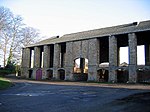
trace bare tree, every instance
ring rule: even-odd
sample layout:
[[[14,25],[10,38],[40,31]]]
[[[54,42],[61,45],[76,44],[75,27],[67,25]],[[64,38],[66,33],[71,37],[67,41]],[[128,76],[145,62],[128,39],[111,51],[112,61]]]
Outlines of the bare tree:
[[[8,48],[7,50],[9,43],[9,38],[5,32],[2,32],[0,41],[1,45],[0,43],[0,49],[2,50],[3,54],[3,59],[4,67],[6,64],[6,57],[8,50],[7,52]]]
[[[15,61],[18,62],[19,62],[19,61],[21,58],[21,54],[22,48],[30,44],[32,44],[36,42],[38,41],[36,40],[38,40],[40,36],[38,35],[40,34],[38,29],[36,29],[32,27],[24,27],[26,28],[22,28],[18,34],[20,35],[16,38],[16,40],[14,44],[15,45],[13,51],[13,56]]]
[[[2,7],[0,7],[0,54],[3,55],[4,66],[6,66],[6,61],[7,59],[7,64],[12,63],[13,59],[15,61],[20,59],[21,57],[21,52],[20,52],[22,48],[23,47],[30,44],[34,43],[37,38],[39,38],[39,30],[36,29],[31,27],[24,27],[23,20],[21,16],[17,16],[11,13],[9,9]]]
[[[12,14],[9,9],[2,7],[0,7],[0,48],[1,52],[0,53],[3,53],[3,62],[5,67],[6,63],[6,57],[8,49],[6,48],[8,48],[9,40],[10,40],[9,33],[5,33],[9,31],[9,26],[11,23],[11,18],[9,18],[13,15]]]
[[[18,45],[19,47],[19,44],[17,43],[20,36],[19,33],[20,32],[23,25],[22,20],[23,20],[20,16],[16,16],[12,15],[11,19],[12,17],[12,21],[9,28],[9,32],[11,40],[10,43],[9,56],[8,57],[7,64],[12,63],[13,56],[13,52],[15,52]]]
[[[27,46],[27,45],[35,43],[39,38],[39,34],[40,34],[38,29],[36,29],[32,27],[26,27],[22,29],[20,33],[21,33],[21,36],[20,43],[22,43],[22,47]]]
[[[0,31],[7,28],[10,23],[11,23],[10,17],[12,14],[8,8],[0,7]]]

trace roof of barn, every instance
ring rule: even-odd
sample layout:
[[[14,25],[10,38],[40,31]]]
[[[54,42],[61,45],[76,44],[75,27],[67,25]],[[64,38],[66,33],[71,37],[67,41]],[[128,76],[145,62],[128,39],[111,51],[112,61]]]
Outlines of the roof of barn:
[[[25,46],[27,47],[31,47],[45,45],[59,43],[71,41],[74,41],[86,39],[102,37],[113,35],[125,34],[127,33],[134,32],[138,32],[150,30],[150,20],[146,21],[143,21],[138,24],[137,22],[132,23],[128,24],[121,25],[109,27],[97,29],[91,30],[80,32],[68,34],[66,34],[61,37],[56,36],[56,37],[46,39],[31,45]]]

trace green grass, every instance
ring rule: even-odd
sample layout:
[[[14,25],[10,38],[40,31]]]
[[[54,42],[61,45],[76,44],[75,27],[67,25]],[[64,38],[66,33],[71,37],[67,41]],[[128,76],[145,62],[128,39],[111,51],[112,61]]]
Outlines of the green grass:
[[[0,77],[0,90],[5,89],[11,86],[12,84],[10,81],[4,78]]]

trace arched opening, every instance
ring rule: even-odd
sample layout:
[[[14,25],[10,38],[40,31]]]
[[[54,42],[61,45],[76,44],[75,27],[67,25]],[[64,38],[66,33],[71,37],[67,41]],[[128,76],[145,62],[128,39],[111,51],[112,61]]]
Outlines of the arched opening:
[[[128,72],[128,71],[120,68],[120,69],[117,70],[117,82],[122,83],[126,83],[127,82],[129,77]]]
[[[78,58],[74,60],[74,80],[79,81],[87,81],[88,77],[88,59],[84,58]]]
[[[61,69],[59,70],[58,71],[58,72],[60,80],[65,80],[65,70]]]
[[[51,80],[53,77],[53,70],[47,70],[46,74],[47,78],[47,79]]]
[[[29,70],[29,77],[27,78],[32,78],[33,70]]]
[[[42,69],[38,69],[36,72],[36,80],[41,80],[42,78]]]
[[[137,69],[137,75],[138,73],[137,77],[137,81],[140,83],[149,83],[150,81],[150,73],[149,75],[150,71],[150,70],[146,68],[141,68],[143,67]]]
[[[97,71],[98,73],[98,81],[101,82],[108,82],[108,79],[109,75],[107,74],[109,74],[108,70],[104,69],[101,69]]]

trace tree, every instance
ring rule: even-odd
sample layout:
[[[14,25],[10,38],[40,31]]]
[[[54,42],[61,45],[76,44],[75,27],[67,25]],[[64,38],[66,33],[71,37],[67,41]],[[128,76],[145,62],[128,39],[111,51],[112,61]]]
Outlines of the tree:
[[[0,7],[0,31],[7,28],[10,23],[11,23],[10,17],[12,14],[8,8]]]
[[[22,47],[27,46],[27,45],[35,43],[39,38],[39,34],[40,34],[38,29],[36,29],[32,27],[24,27],[26,28],[22,28],[21,33],[20,31],[21,35],[20,43],[22,43]]]
[[[19,62],[20,59],[21,61],[21,54],[22,48],[30,44],[32,44],[36,42],[39,38],[40,36],[39,35],[40,33],[38,32],[40,31],[32,27],[25,27],[21,29],[19,33],[18,32],[19,37],[17,37],[14,44],[15,46],[13,50],[13,60],[14,58],[15,62]]]
[[[5,68],[6,64],[6,59],[7,61],[7,66],[10,65],[17,63],[21,58],[21,52],[20,52],[22,48],[23,47],[25,46],[33,43],[36,42],[37,38],[39,38],[39,31],[37,29],[30,27],[26,27],[21,16],[15,15],[12,13],[11,13],[9,9],[2,7],[0,7],[0,49],[3,56],[4,66]]]
[[[19,47],[19,44],[17,43],[20,37],[19,33],[21,30],[23,25],[22,20],[23,20],[20,16],[16,16],[12,15],[11,17],[12,21],[9,27],[9,34],[11,35],[9,35],[11,39],[10,42],[9,54],[7,62],[7,65],[11,64],[10,65],[12,64],[10,63],[14,63],[13,60],[13,52],[15,52],[18,45]]]
[[[10,23],[11,25],[11,18],[9,18],[13,15],[12,14],[8,8],[0,7],[0,48],[2,53],[3,51],[3,55],[4,67],[6,64],[6,60],[7,50],[9,42],[10,39],[8,35],[10,34],[5,32],[10,31],[8,30],[9,28]]]
[[[8,50],[7,52],[7,48],[9,44],[9,38],[5,32],[2,32],[1,36],[0,39],[1,37],[0,41],[1,45],[0,43],[0,48],[3,53],[3,57],[4,67],[6,64],[6,57]]]
[[[17,41],[19,37],[19,33],[21,29],[23,24],[22,22],[22,18],[20,16],[16,16],[12,14],[10,14],[8,19],[9,21],[9,23],[4,25],[3,26],[1,30],[1,45],[0,45],[4,55],[4,66],[6,66],[6,56],[8,56],[7,63],[8,66],[10,64],[11,66],[13,55],[13,51],[15,51],[17,44],[16,46],[16,41]]]

